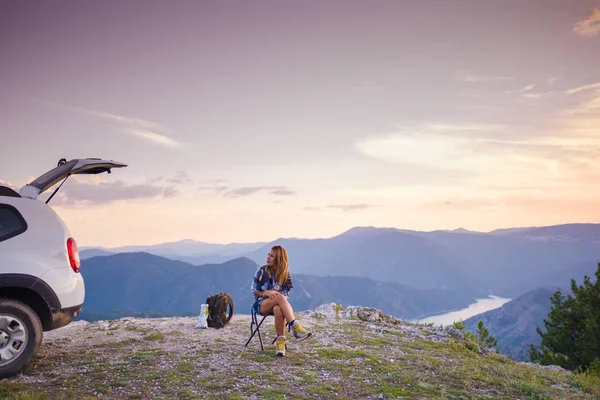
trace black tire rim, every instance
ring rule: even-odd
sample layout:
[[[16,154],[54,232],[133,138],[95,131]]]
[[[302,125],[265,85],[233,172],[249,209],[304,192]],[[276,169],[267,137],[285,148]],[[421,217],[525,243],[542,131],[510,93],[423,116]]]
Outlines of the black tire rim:
[[[28,342],[27,327],[20,318],[10,315],[4,315],[0,314],[0,367],[10,364],[12,362],[24,352]]]

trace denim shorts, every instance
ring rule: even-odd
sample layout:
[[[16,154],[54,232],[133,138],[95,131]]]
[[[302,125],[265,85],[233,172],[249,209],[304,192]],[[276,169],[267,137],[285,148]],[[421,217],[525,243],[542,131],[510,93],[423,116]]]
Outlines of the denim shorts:
[[[253,308],[256,314],[260,314],[260,307],[264,298],[258,298],[253,305]]]

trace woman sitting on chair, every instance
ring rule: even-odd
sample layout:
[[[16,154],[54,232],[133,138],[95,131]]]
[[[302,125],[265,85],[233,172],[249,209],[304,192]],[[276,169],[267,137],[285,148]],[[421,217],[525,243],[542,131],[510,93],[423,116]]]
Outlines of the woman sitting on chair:
[[[274,246],[268,254],[266,264],[258,268],[255,274],[251,288],[252,292],[256,298],[257,308],[260,314],[264,316],[273,313],[275,320],[275,327],[277,335],[276,344],[276,355],[281,356],[285,355],[286,342],[285,331],[285,321],[288,321],[287,325],[288,331],[292,330],[296,339],[301,340],[305,339],[311,336],[311,332],[306,329],[295,319],[292,307],[288,301],[289,296],[289,292],[292,287],[291,277],[288,267],[288,256],[286,250],[280,246]]]

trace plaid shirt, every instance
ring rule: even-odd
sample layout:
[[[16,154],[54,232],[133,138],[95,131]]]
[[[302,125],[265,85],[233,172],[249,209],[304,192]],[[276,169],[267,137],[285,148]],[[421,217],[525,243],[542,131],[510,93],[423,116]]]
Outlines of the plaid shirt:
[[[281,286],[276,280],[275,282],[274,277],[269,277],[269,275],[266,271],[266,264],[257,269],[251,286],[251,290],[252,294],[256,296],[256,294],[259,290],[263,292],[267,290],[277,290],[285,296],[289,298],[289,292],[293,286],[292,285],[291,274],[288,275],[288,279]]]

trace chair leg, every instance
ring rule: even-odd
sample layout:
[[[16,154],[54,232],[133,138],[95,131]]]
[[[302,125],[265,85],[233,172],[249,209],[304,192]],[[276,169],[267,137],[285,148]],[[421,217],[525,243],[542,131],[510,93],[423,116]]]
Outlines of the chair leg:
[[[254,313],[252,313],[251,318],[251,325],[250,327],[251,335],[247,341],[245,345],[245,347],[247,346],[257,332],[258,330],[258,326],[256,319],[256,317]],[[256,329],[253,329],[253,326],[256,325],[257,327]]]
[[[263,317],[261,321],[258,325],[257,328],[259,340],[261,348],[261,351],[264,351],[264,348],[261,333],[259,329],[266,317],[267,316]]]
[[[252,315],[251,330],[251,335],[247,342],[246,342],[245,346],[247,346],[256,333],[257,335],[258,333],[259,341],[261,346],[261,350],[264,351],[264,347],[261,334],[260,331],[260,327],[264,321],[266,317],[267,316],[263,316],[263,317],[259,324],[255,313]],[[255,323],[257,328],[253,330],[255,331],[252,331],[252,327]]]

